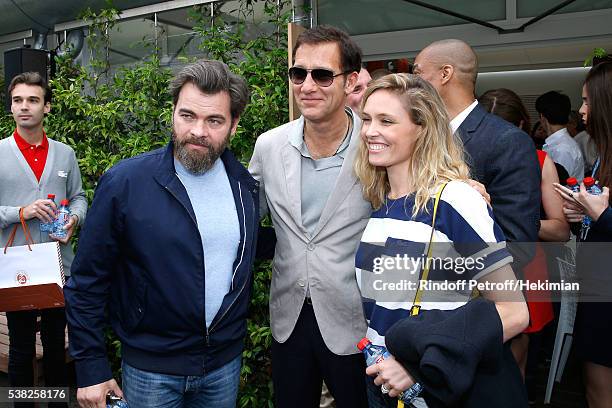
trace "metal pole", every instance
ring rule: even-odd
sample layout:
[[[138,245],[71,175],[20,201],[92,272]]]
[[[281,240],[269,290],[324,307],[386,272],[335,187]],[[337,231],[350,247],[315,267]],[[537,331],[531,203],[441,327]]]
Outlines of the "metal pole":
[[[280,26],[278,23],[279,19],[280,21],[281,9],[281,1],[279,0],[277,0],[277,13],[276,17],[277,23],[276,31],[277,47],[280,43],[280,37],[281,33],[280,32]]]
[[[310,28],[312,28],[316,26],[318,26],[318,0],[309,0],[310,12]]]
[[[312,11],[311,4],[310,0],[292,0],[292,22],[298,24],[305,27],[308,23],[312,28]],[[310,12],[306,15],[306,8],[310,8]]]
[[[155,38],[155,50],[157,57],[159,57],[159,53],[158,34],[158,23],[157,12],[155,12],[154,15],[154,28],[155,34],[154,32]]]
[[[552,14],[562,8],[570,4],[576,0],[567,0],[549,9],[525,23],[518,28],[521,32],[528,26],[533,24],[542,19]]]
[[[108,21],[105,25],[105,39],[106,43],[105,45],[106,51],[105,49],[106,59],[106,63],[105,74],[107,74],[109,69],[110,69],[110,44],[109,29],[109,25]]]
[[[419,0],[404,0],[404,1],[445,14],[468,21],[477,24],[490,28],[497,30],[500,32],[504,30],[504,29],[498,26],[482,20],[478,19],[462,14],[440,7],[430,4],[424,2]]]
[[[418,0],[403,0],[403,1],[423,7],[445,14],[471,22],[479,25],[497,30],[499,34],[506,34],[523,32],[525,28],[548,16],[575,1],[576,0],[566,0],[559,4],[549,9],[537,16],[533,18],[517,28],[505,29],[494,24],[469,16],[462,14]]]

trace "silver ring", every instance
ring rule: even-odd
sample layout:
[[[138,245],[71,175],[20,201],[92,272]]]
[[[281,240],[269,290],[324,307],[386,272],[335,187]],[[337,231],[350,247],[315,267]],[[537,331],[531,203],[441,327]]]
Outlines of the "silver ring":
[[[382,394],[388,394],[390,390],[387,388],[385,384],[382,384],[381,386],[381,390]]]

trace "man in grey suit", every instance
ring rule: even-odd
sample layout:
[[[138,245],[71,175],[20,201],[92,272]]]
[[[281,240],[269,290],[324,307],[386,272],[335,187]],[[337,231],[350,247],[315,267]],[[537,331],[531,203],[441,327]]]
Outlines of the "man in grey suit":
[[[367,331],[355,275],[354,255],[371,210],[370,204],[363,199],[361,188],[352,170],[361,124],[358,115],[346,106],[346,99],[355,86],[361,62],[361,51],[346,33],[331,27],[320,26],[301,33],[293,50],[294,65],[289,71],[292,89],[303,117],[264,133],[258,138],[249,169],[254,177],[260,182],[261,214],[270,213],[277,237],[270,296],[271,327],[273,336],[272,359],[276,407],[318,407],[321,393],[321,381],[325,381],[339,408],[367,406],[364,374],[365,362],[355,345]]]

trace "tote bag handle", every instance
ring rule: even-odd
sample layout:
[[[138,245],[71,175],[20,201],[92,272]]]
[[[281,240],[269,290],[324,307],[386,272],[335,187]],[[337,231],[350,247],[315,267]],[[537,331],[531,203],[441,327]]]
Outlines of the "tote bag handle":
[[[32,250],[30,245],[34,243],[30,233],[29,227],[27,225],[23,215],[23,206],[19,211],[20,224],[24,232],[24,235],[26,239],[26,244],[31,252]],[[16,235],[17,230],[20,225],[16,224],[10,234],[6,244],[4,248],[4,254],[6,254],[8,248],[12,246]]]

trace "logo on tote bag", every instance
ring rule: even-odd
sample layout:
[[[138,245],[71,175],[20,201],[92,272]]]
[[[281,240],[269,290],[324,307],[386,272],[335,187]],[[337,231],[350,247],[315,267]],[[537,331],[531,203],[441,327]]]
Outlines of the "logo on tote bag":
[[[20,285],[24,285],[28,283],[29,278],[28,274],[24,271],[17,271],[17,273],[15,277],[15,281]]]

